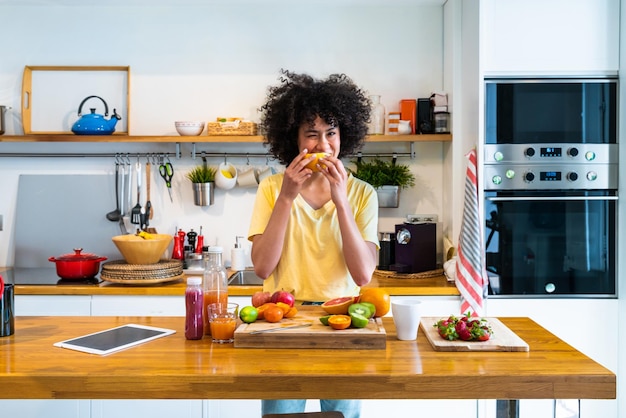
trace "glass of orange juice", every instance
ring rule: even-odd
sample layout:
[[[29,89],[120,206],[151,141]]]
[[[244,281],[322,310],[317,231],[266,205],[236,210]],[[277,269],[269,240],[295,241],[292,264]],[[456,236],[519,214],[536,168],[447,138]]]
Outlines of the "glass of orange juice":
[[[209,320],[209,324],[211,333],[212,341],[219,343],[230,343],[234,342],[234,333],[237,326],[238,312],[238,304],[234,303],[213,303],[208,306]]]

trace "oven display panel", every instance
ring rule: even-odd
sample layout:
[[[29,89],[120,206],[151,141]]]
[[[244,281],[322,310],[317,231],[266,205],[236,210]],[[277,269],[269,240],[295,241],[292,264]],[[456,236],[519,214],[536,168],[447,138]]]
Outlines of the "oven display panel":
[[[543,171],[541,172],[540,173],[540,181],[561,181],[561,174],[563,174],[559,171]]]
[[[540,150],[540,156],[543,157],[561,157],[562,155],[562,148],[560,147],[541,147]]]

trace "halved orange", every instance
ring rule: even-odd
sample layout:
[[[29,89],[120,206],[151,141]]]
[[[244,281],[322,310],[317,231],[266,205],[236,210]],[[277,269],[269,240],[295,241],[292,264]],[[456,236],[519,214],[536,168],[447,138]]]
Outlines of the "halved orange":
[[[348,313],[348,309],[350,305],[354,303],[356,298],[351,296],[347,297],[335,298],[327,301],[323,304],[321,306],[324,311],[329,314],[340,314],[344,315]]]
[[[350,316],[344,315],[331,315],[328,320],[329,326],[337,330],[342,330],[348,328],[351,324],[351,320]]]

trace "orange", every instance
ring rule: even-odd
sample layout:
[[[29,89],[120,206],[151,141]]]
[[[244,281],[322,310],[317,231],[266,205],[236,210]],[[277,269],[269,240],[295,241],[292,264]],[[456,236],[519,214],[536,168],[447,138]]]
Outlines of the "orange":
[[[311,162],[306,165],[306,169],[307,167],[313,171],[319,171],[317,164],[319,163],[319,159],[328,156],[328,154],[326,153],[309,153],[305,155],[305,158],[316,157]],[[320,164],[322,168],[325,168],[326,166],[322,164]]]
[[[265,313],[268,308],[272,307],[276,307],[276,304],[269,302],[257,307],[258,316],[257,314],[257,319],[265,319],[264,316]]]
[[[344,315],[331,315],[328,320],[329,325],[334,329],[339,330],[345,329],[349,327],[351,324],[351,320],[350,316]]]
[[[276,305],[282,310],[284,315],[286,315],[292,307],[287,304],[288,303],[280,302],[276,302]]]
[[[370,288],[362,290],[360,297],[359,302],[363,302],[372,303],[375,307],[375,317],[381,317],[385,315],[389,312],[390,308],[390,295],[384,290],[380,288]]]
[[[274,323],[279,321],[282,320],[283,316],[284,316],[283,311],[280,307],[276,306],[270,306],[265,310],[264,315],[264,319],[268,322]]]
[[[298,311],[296,307],[291,307],[289,311],[285,313],[284,314],[284,318],[292,318],[296,315]]]

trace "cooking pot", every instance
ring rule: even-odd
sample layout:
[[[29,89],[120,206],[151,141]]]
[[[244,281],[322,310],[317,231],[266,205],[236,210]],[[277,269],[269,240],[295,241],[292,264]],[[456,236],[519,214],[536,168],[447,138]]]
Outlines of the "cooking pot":
[[[50,257],[48,261],[57,263],[56,264],[57,275],[63,279],[72,280],[84,280],[93,278],[100,272],[100,262],[107,260],[107,257],[98,256],[94,254],[86,253],[82,254],[82,248],[79,248],[74,250],[74,254],[65,254],[58,257]]]

